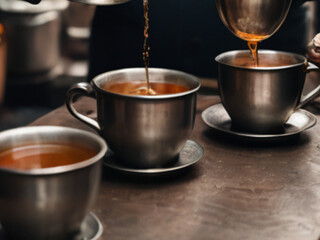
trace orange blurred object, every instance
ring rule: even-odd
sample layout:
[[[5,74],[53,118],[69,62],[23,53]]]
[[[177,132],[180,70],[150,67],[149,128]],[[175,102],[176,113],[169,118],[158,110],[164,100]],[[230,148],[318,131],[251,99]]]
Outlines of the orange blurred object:
[[[4,97],[5,83],[6,75],[6,71],[7,53],[7,43],[6,38],[4,25],[0,23],[0,105],[3,103]]]

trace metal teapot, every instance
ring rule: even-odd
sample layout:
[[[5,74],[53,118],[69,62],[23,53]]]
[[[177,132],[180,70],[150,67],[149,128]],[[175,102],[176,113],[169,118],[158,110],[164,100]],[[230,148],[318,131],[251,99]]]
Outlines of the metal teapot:
[[[131,0],[70,0],[72,1],[86,4],[95,5],[112,5],[121,4],[129,1]],[[37,4],[42,0],[24,0],[26,1],[33,4]]]
[[[261,41],[273,35],[280,27],[284,21],[289,11],[292,0],[222,0],[215,0],[218,12],[221,19],[225,25],[233,34],[242,39],[248,41]]]

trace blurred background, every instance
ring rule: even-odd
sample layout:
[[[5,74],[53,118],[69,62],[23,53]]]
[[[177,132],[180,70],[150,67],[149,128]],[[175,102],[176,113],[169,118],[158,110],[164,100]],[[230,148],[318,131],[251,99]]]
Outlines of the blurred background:
[[[95,6],[61,0],[42,0],[40,4],[34,5],[18,0],[0,0],[0,130],[26,125],[43,115],[64,104],[66,92],[73,83],[87,81],[88,67],[88,55],[90,32],[90,26],[95,10]],[[307,3],[310,14],[309,38],[311,40],[315,33],[320,32],[319,23],[320,4],[316,1]]]
[[[25,125],[54,109],[64,104],[65,93],[74,82],[86,81],[88,66],[87,62],[88,50],[88,44],[90,33],[90,24],[95,10],[95,6],[71,2],[64,0],[43,0],[39,5],[32,5],[26,2],[15,0],[0,0],[0,105],[0,130]]]

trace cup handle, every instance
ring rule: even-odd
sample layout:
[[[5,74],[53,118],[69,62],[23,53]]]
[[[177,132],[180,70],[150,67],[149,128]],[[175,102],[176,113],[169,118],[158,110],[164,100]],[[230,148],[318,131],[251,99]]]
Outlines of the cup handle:
[[[73,104],[74,100],[76,96],[80,96],[82,95],[94,98],[96,98],[95,93],[95,92],[90,84],[85,82],[80,82],[82,83],[77,83],[71,86],[66,95],[66,105],[69,112],[76,118],[93,128],[98,132],[102,131],[97,121],[93,119],[78,112],[75,108]]]
[[[317,87],[306,94],[301,96],[300,102],[296,108],[301,108],[301,107],[309,102],[318,96],[320,92],[320,83]],[[306,73],[308,73],[312,71],[320,71],[320,70],[317,66],[312,63],[308,62],[308,67],[307,65]]]

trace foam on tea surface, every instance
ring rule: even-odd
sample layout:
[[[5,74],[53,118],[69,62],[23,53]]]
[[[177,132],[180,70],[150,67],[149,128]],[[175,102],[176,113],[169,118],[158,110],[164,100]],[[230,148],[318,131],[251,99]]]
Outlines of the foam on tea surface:
[[[145,82],[143,81],[130,81],[126,82],[123,82],[111,84],[108,84],[104,86],[103,87],[104,90],[115,93],[129,95],[150,95],[150,93],[145,87]],[[190,88],[185,86],[171,83],[161,82],[150,82],[150,86],[152,90],[152,95],[156,95],[173,94],[182,92],[190,90]]]
[[[29,145],[11,148],[4,151],[0,152],[0,167],[14,169],[24,170],[45,168],[54,167],[73,164],[83,161],[95,156],[96,153],[97,152],[90,148],[81,146],[81,147],[71,145],[59,144],[32,144],[34,145]]]

